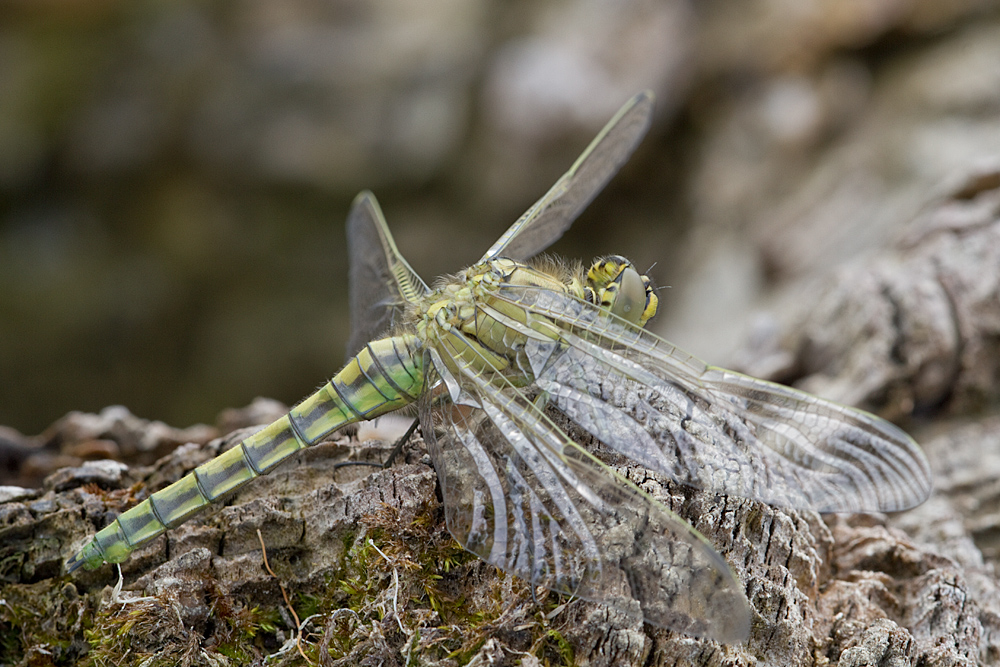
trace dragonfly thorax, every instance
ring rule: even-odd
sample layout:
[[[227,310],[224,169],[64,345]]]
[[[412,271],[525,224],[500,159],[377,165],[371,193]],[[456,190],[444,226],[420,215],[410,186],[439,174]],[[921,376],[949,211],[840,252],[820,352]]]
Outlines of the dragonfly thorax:
[[[446,350],[445,363],[453,373],[462,373],[460,367],[473,372],[499,372],[505,382],[524,387],[533,380],[520,357],[526,338],[509,325],[514,322],[524,325],[529,317],[523,309],[505,302],[501,296],[503,289],[510,286],[529,286],[565,293],[570,290],[570,280],[516,261],[500,258],[481,263],[467,269],[439,284],[417,304],[418,314],[417,337],[427,346]]]
[[[555,324],[510,298],[511,288],[532,288],[566,294],[591,304],[634,325],[643,326],[656,311],[657,299],[648,277],[639,274],[631,262],[619,255],[597,259],[585,274],[580,264],[570,265],[544,259],[534,266],[506,258],[493,259],[471,267],[440,284],[421,302],[417,336],[430,347],[441,346],[448,350],[453,372],[459,372],[459,365],[475,372],[499,371],[506,382],[523,387],[533,381],[528,365],[522,358],[526,328],[558,340],[559,335]]]
[[[596,259],[585,275],[579,265],[571,267],[549,260],[544,260],[535,267],[507,259],[499,259],[486,263],[490,268],[490,283],[498,281],[502,284],[538,287],[571,294],[635,325],[643,326],[656,312],[659,303],[649,276],[640,274],[631,261],[618,254]]]
[[[472,281],[488,288],[504,285],[530,286],[567,293],[598,306],[619,317],[642,327],[657,312],[658,300],[649,277],[639,273],[631,261],[619,255],[611,255],[596,259],[584,276],[580,266],[567,266],[552,260],[545,260],[534,266],[504,258],[492,260],[469,270],[473,274]]]

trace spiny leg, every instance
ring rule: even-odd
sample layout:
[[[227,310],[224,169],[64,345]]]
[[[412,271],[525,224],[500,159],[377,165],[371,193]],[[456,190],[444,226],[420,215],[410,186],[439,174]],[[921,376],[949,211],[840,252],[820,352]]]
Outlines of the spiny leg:
[[[414,419],[412,423],[407,430],[396,442],[388,457],[383,463],[379,463],[366,461],[347,461],[339,462],[334,465],[334,469],[350,466],[370,466],[385,469],[389,468],[401,451],[403,447],[413,434],[419,425],[419,420]]]

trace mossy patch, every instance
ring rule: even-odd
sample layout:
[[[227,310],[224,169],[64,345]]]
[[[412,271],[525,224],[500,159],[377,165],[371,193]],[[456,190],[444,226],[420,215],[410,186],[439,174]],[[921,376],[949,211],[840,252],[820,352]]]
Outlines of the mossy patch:
[[[82,593],[67,577],[53,577],[34,584],[4,584],[0,592],[0,664],[24,667],[76,664],[97,667],[142,667],[245,664],[346,666],[366,663],[392,665],[464,665],[487,651],[497,665],[515,665],[531,654],[542,665],[573,665],[573,649],[547,616],[564,600],[539,588],[533,597],[528,585],[497,570],[463,549],[446,531],[441,505],[435,501],[402,511],[386,505],[344,529],[342,556],[326,569],[296,574],[284,566],[279,569],[280,582],[266,576],[235,589],[224,585],[207,549],[175,557],[156,573],[155,596],[130,591],[115,592],[109,585]],[[245,565],[260,573],[250,555]]]

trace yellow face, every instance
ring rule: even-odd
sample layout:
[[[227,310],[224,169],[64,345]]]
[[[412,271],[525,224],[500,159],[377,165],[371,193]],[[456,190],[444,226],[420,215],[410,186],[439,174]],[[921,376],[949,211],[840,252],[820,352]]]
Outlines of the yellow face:
[[[658,299],[647,276],[639,274],[632,263],[624,257],[614,255],[602,259],[596,260],[587,273],[587,286],[583,288],[585,299],[634,324],[642,327],[655,313],[658,306]]]

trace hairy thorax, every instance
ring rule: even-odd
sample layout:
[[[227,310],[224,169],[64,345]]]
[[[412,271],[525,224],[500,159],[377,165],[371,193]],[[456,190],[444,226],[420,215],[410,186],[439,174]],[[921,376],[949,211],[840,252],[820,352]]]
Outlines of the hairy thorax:
[[[460,365],[479,373],[498,372],[514,386],[524,386],[533,380],[527,365],[520,357],[528,331],[558,339],[558,331],[552,322],[532,312],[516,296],[535,289],[559,292],[601,308],[610,317],[619,317],[640,327],[656,312],[657,300],[649,279],[639,274],[629,260],[616,256],[598,259],[585,274],[581,266],[544,259],[532,266],[503,257],[476,265],[446,279],[416,305],[413,321],[417,321],[417,335],[426,348],[446,349],[453,361],[447,363],[455,373]]]

